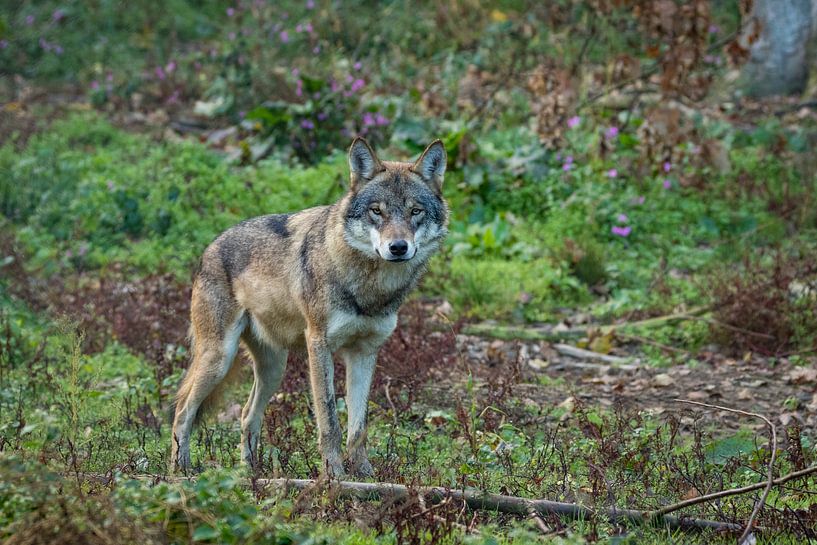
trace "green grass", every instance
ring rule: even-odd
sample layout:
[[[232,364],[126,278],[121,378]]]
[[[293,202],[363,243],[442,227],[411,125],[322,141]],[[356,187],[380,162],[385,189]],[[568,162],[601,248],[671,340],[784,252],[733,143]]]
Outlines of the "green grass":
[[[589,149],[595,144],[595,132],[576,133],[576,168],[565,174],[554,156],[545,161],[536,178],[503,174],[503,146],[525,137],[524,130],[512,141],[505,135],[487,135],[480,144],[489,176],[476,185],[471,184],[471,170],[451,169],[445,188],[453,213],[448,252],[434,263],[424,289],[451,302],[459,314],[483,319],[547,320],[558,308],[593,305],[594,313],[618,315],[633,309],[667,311],[679,304],[696,305],[707,300],[700,276],[749,250],[780,242],[784,233],[782,220],[767,209],[780,190],[770,185],[764,198],[752,195],[730,197],[735,178],[746,172],[795,178],[795,172],[763,152],[756,145],[733,150],[734,174],[714,176],[706,192],[674,186],[664,190],[660,175],[643,179],[622,170],[614,180],[600,174],[614,161],[595,168]],[[233,167],[212,151],[195,142],[159,142],[118,130],[96,115],[82,113],[54,124],[48,132],[35,136],[21,153],[9,145],[0,150],[0,208],[15,225],[15,236],[31,256],[28,266],[44,275],[122,265],[136,277],[165,271],[187,280],[205,246],[223,229],[246,218],[272,212],[291,211],[336,200],[343,192],[347,167],[341,153],[331,155],[315,166],[304,168],[269,160],[247,167]],[[625,238],[610,233],[623,213],[632,232]],[[551,196],[532,209],[528,195],[516,187]],[[590,291],[601,286],[609,295],[601,306]],[[409,156],[411,152],[395,147],[382,155]],[[796,189],[805,192],[809,184],[799,181]],[[662,292],[650,291],[659,279]],[[671,269],[684,274],[666,275]]]

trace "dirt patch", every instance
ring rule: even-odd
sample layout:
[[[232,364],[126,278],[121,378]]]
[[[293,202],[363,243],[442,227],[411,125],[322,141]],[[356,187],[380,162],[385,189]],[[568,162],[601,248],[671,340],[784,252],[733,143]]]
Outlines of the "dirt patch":
[[[684,412],[687,408],[673,400],[685,399],[760,413],[785,426],[792,424],[813,428],[817,425],[817,366],[796,366],[786,360],[772,360],[758,356],[736,359],[714,352],[699,353],[695,365],[679,365],[663,368],[653,367],[642,361],[627,369],[558,354],[550,343],[492,340],[459,334],[457,342],[469,365],[484,379],[480,386],[486,396],[491,396],[492,378],[504,371],[505,375],[520,374],[519,383],[513,386],[523,402],[548,405],[562,405],[568,409],[578,402],[592,406],[612,407],[619,404],[657,414]],[[765,426],[761,421],[724,412],[710,411],[711,418],[731,428],[749,425],[761,429]]]

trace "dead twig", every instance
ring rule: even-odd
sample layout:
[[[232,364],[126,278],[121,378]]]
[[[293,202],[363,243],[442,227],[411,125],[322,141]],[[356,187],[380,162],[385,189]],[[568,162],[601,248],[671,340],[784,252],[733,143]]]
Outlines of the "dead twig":
[[[768,483],[764,480],[763,482],[738,488],[724,490],[705,495],[692,498],[666,506],[653,512],[653,516],[659,517],[679,510],[691,506],[722,498],[746,493],[765,488]],[[799,471],[793,472],[772,481],[773,486],[781,485],[789,481],[817,473],[817,464]]]
[[[738,541],[739,544],[743,544],[751,531],[756,517],[764,505],[773,485],[774,477],[774,464],[776,459],[777,445],[777,439],[776,428],[772,422],[766,417],[760,414],[744,411],[737,409],[688,400],[676,399],[673,401],[719,410],[750,416],[763,420],[769,428],[770,432],[770,437],[771,453],[767,471],[767,482],[763,493],[760,499],[755,505],[745,528]]]

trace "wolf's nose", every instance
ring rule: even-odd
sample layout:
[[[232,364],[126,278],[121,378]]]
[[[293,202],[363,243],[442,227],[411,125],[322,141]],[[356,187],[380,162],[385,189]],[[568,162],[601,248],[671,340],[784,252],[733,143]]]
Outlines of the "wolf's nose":
[[[408,250],[408,245],[407,241],[403,240],[397,240],[389,243],[389,249],[392,254],[396,256],[401,256],[406,254]]]

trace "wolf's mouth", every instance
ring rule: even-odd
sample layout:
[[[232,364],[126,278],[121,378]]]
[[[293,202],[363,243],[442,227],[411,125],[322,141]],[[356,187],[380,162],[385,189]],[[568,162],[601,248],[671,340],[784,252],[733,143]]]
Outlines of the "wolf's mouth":
[[[415,256],[417,252],[416,247],[414,252],[409,256],[399,256],[385,257],[376,247],[375,251],[377,255],[386,261],[391,262],[403,262],[411,260]]]

